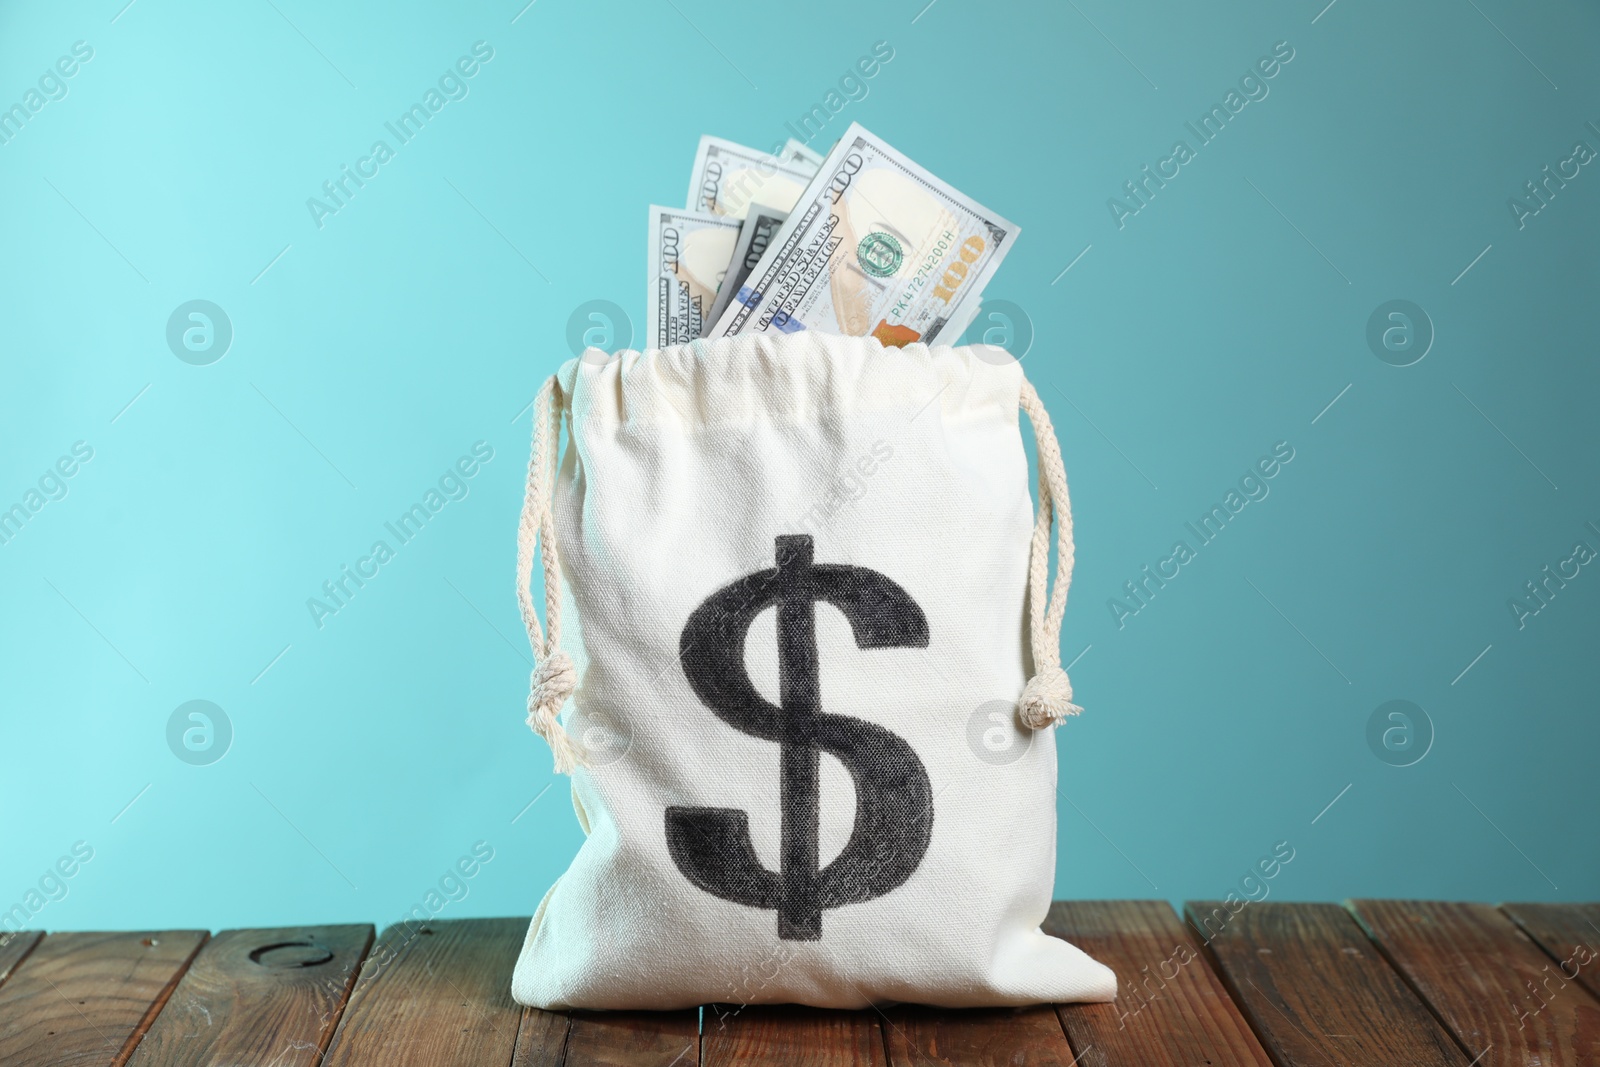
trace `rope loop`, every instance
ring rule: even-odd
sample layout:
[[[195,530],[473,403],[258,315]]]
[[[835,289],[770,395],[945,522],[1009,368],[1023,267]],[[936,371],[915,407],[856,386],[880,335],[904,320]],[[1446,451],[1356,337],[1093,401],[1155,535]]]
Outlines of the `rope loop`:
[[[1023,377],[1019,406],[1028,416],[1034,430],[1039,467],[1038,510],[1030,548],[1028,606],[1034,672],[1018,703],[1018,717],[1027,728],[1038,730],[1058,725],[1066,716],[1079,714],[1082,710],[1074,701],[1070,679],[1060,663],[1060,633],[1075,557],[1072,519],[1063,459],[1050,417],[1033,385]],[[1049,556],[1052,519],[1056,527],[1057,569],[1053,589],[1049,582]]]
[[[527,724],[550,745],[557,774],[568,774],[586,761],[582,747],[567,734],[559,720],[560,712],[577,687],[577,671],[571,656],[560,647],[561,603],[559,560],[552,503],[558,468],[564,401],[558,379],[552,375],[542,386],[534,401],[532,447],[518,532],[517,595],[520,610],[536,663],[530,679]],[[542,556],[546,627],[541,625],[531,594],[534,554]]]

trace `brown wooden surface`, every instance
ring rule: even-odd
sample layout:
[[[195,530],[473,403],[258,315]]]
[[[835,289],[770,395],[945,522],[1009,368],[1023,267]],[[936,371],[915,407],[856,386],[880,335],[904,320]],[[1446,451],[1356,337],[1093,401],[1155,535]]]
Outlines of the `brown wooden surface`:
[[[1108,901],[1100,902],[1058,902],[1052,906],[1043,929],[1070,941],[1118,974],[1118,1000],[1112,1004],[1060,1006],[1058,1015],[1085,1067],[1271,1067],[1271,1061],[1227,993],[1196,940],[1165,901]]]
[[[1405,1065],[1409,1067],[1466,1067],[1469,1060],[1419,999],[1369,941],[1352,916],[1335,904],[1247,903],[1235,914],[1222,901],[1188,903],[1189,917],[1195,928],[1212,934],[1209,946],[1234,998],[1281,1067],[1328,1067],[1332,1065]],[[1226,923],[1205,922],[1211,916],[1228,916]]]
[[[878,1013],[871,1010],[848,1012],[789,1006],[747,1006],[742,1008],[720,1005],[705,1008],[702,1037],[702,1064],[709,1067],[885,1067],[885,1046]]]
[[[1569,980],[1574,979],[1600,998],[1600,903],[1574,904],[1525,903],[1503,905],[1502,910],[1523,928],[1556,962],[1557,969]]]
[[[319,1062],[344,1007],[374,932],[370,925],[226,931],[211,939],[200,951],[134,1053],[128,1067],[203,1067],[214,1064],[270,1064],[274,1067],[312,1067]]]
[[[1471,1058],[1485,1067],[1516,1067],[1537,1062],[1542,1067],[1579,1067],[1600,1064],[1600,1002],[1560,976],[1551,960],[1504,915],[1489,904],[1362,900],[1352,904],[1383,952],[1425,999]]]
[[[700,1061],[699,1011],[690,1010],[675,1012],[572,1013],[564,1067],[695,1067]]]
[[[880,1023],[886,1037],[891,1067],[944,1067],[957,1064],[967,1067],[1070,1067],[1075,1058],[1052,1006],[1012,1009],[945,1010],[926,1007],[891,1008]]]
[[[202,930],[122,933],[60,933],[44,937],[0,989],[0,1063],[7,1067],[120,1067],[161,1007],[207,935]]]
[[[562,1064],[570,1022],[569,1017],[563,1013],[552,1013],[524,1007],[521,1019],[511,1067],[557,1067]]]
[[[481,1067],[511,1063],[523,1010],[510,999],[510,977],[528,925],[527,918],[461,920],[397,925],[386,930],[368,956],[323,1063],[328,1067]]]
[[[16,933],[5,932],[0,934],[0,984],[4,983],[6,979],[16,967],[32,950],[43,935],[38,931],[25,931]]]
[[[851,1012],[794,1007],[709,1005],[703,1012],[548,1012],[521,1008],[510,999],[510,978],[528,920],[459,920],[390,928],[374,943],[368,925],[229,931],[210,941],[201,931],[0,935],[0,1067],[598,1067],[762,1067],[1378,1067],[1600,1067],[1600,904],[1485,905],[1361,900],[1350,913],[1335,904],[1190,903],[1187,925],[1163,901],[1055,903],[1044,926],[1113,968],[1120,996],[1114,1004],[954,1010],[908,1005]]]

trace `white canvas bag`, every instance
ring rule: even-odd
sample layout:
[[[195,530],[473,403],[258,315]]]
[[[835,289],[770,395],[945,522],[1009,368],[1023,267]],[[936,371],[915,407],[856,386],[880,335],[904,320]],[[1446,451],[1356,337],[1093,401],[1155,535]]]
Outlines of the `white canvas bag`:
[[[1049,728],[1075,708],[1057,640],[1074,553],[1062,460],[1045,410],[1015,361],[1000,348],[884,347],[874,339],[803,333],[732,338],[610,357],[595,349],[564,365],[539,393],[519,550],[518,594],[537,660],[528,722],[550,742],[588,839],[534,914],[512,981],[516,1001],[548,1009],[674,1009],[710,1003],[798,1003],[846,1009],[900,1000],[954,1007],[1113,999],[1116,976],[1074,946],[1041,932],[1055,871],[1056,752]],[[1038,441],[1040,508],[1033,513],[1018,411],[1027,411]],[[547,631],[540,627],[530,588],[536,539],[542,540]],[[1058,579],[1045,598],[1052,512],[1058,521]],[[563,422],[570,446],[557,458]]]

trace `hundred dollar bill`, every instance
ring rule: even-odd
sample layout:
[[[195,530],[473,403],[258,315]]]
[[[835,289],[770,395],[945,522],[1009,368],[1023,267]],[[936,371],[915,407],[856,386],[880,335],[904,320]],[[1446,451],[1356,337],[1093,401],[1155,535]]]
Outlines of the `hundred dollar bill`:
[[[755,201],[750,205],[740,230],[731,260],[706,325],[708,329],[717,320],[766,251],[772,240],[788,217],[788,213]]]
[[[784,145],[783,154],[783,159],[794,164],[808,168],[812,173],[819,169],[825,157],[797,139],[789,138]]]
[[[787,210],[805,189],[815,173],[815,169],[805,164],[786,161],[724,139],[706,135],[701,138],[695,159],[686,204],[692,210],[743,219],[752,199]]]
[[[979,315],[982,309],[978,294],[974,293],[964,306],[952,309],[949,322],[943,331],[944,343],[955,344],[965,335]]]
[[[701,337],[711,321],[709,314],[724,274],[729,266],[741,226],[737,219],[651,205],[649,211],[648,283],[646,344],[659,348],[686,343]]]
[[[706,336],[718,337],[751,332],[814,330],[845,335],[877,337],[885,346],[952,341],[975,314],[977,298],[1020,233],[1020,228],[954,189],[855,123],[831,151],[769,248]]]

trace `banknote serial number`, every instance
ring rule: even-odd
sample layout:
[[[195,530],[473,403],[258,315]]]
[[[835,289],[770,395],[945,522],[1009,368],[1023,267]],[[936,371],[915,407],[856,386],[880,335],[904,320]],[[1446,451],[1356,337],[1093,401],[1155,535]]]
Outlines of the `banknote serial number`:
[[[952,261],[938,284],[933,288],[933,295],[943,300],[947,306],[952,303],[957,290],[962,285],[969,273],[971,265],[978,261],[988,245],[980,235],[973,234],[962,243],[956,259]]]

